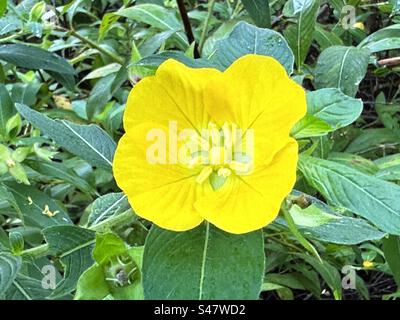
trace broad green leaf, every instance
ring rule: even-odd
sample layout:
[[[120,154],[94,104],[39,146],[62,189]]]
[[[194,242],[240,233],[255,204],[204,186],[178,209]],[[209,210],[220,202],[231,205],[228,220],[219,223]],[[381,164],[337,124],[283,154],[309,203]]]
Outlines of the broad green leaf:
[[[79,279],[77,283],[76,293],[73,300],[100,300],[104,298],[110,294],[109,283],[106,281],[104,271],[102,266],[95,264],[83,272]]]
[[[375,164],[378,166],[379,170],[375,175],[378,178],[390,181],[400,181],[400,154],[394,154],[392,155],[387,156],[374,160]]]
[[[39,48],[31,46],[20,44],[7,44],[0,46],[0,59],[6,61],[15,65],[21,67],[28,69],[42,69],[48,71],[53,71],[59,73],[70,74],[74,74],[75,71],[71,65],[63,58],[55,54]]]
[[[113,96],[120,87],[122,83],[126,81],[128,77],[128,70],[125,65],[119,68],[118,72],[108,75],[104,77],[97,81],[91,92],[90,96],[87,102],[86,111],[89,118],[90,119],[99,114],[104,110],[104,107],[107,103]]]
[[[298,228],[307,236],[321,241],[338,244],[351,245],[373,240],[378,240],[385,236],[385,234],[373,226],[368,223],[363,219],[358,217],[350,217],[342,215],[337,208],[334,208],[313,197],[293,189],[290,199],[296,204],[299,198],[302,201],[301,206],[309,205],[319,209],[323,212],[336,217],[336,218],[325,221],[325,223],[311,227],[302,226],[297,224]],[[282,218],[278,217],[275,221],[279,224],[285,224]]]
[[[140,60],[133,65],[140,66],[155,70],[157,69],[160,64],[169,59],[173,59],[178,61],[192,68],[206,68],[213,67],[212,63],[204,59],[194,59],[190,58],[181,52],[173,51],[167,51],[157,54],[151,55]]]
[[[64,267],[64,278],[58,283],[56,288],[52,293],[50,297],[53,298],[61,297],[75,289],[78,280],[82,273],[93,264],[92,251],[95,240],[95,232],[93,231],[75,226],[52,226],[43,230],[43,234],[47,242],[52,253],[58,257]]]
[[[363,108],[363,104],[361,99],[357,99],[347,96],[335,88],[327,88],[309,92],[307,94],[307,113],[312,115],[326,122],[335,130],[346,126],[354,122],[360,115]]]
[[[390,235],[389,237],[383,239],[383,250],[385,257],[386,260],[389,266],[398,287],[399,289],[400,287],[400,240],[399,236]]]
[[[270,28],[271,26],[271,17],[269,4],[269,0],[241,0],[242,3],[244,7],[249,14],[256,25],[257,26],[261,28]]]
[[[311,205],[303,209],[297,205],[293,205],[290,209],[290,213],[292,217],[295,224],[302,227],[310,227],[310,228],[319,226],[327,223],[332,220],[340,220],[340,217],[330,214],[311,204]]]
[[[57,225],[73,224],[67,212],[54,200],[44,193],[31,186],[28,186],[16,183],[8,182],[4,184],[13,195],[16,203],[21,211],[24,222],[26,226],[29,226],[42,228]]]
[[[1,137],[5,138],[8,134],[6,127],[7,122],[16,112],[13,102],[4,84],[0,84],[0,139],[1,141]]]
[[[340,300],[342,297],[342,289],[341,276],[337,269],[326,261],[320,261],[314,257],[303,254],[295,254],[300,257],[312,266],[320,275],[325,281],[328,285],[332,291],[335,300]]]
[[[359,84],[366,74],[367,68],[369,61],[370,53],[368,49],[361,49],[353,47],[338,46],[334,46],[326,49],[320,54],[315,71],[315,84],[317,89],[324,88],[338,88],[345,94],[352,97],[356,95]]]
[[[327,122],[316,117],[308,113],[307,115],[297,122],[295,126],[291,129],[291,134],[294,138],[299,139],[310,137],[315,137],[325,135],[330,132],[334,130]]]
[[[108,136],[106,132],[96,125],[78,125],[65,120],[54,120],[24,105],[16,104],[16,107],[20,114],[35,126],[39,128],[43,133],[52,139],[58,144],[73,154],[78,156],[87,161],[92,165],[108,169],[112,168],[112,161],[116,146],[115,142]]]
[[[28,165],[31,168],[43,175],[49,178],[59,179],[69,183],[84,192],[94,194],[95,192],[94,187],[90,186],[88,182],[77,175],[73,170],[68,168],[64,164],[52,161],[45,161],[36,159],[34,160],[25,160],[24,164]]]
[[[301,156],[299,163],[299,167],[309,184],[316,189],[328,200],[333,204],[351,211],[365,218],[384,231],[393,234],[400,235],[400,205],[397,200],[400,196],[400,186],[372,177],[341,164],[326,160],[305,156]]]
[[[19,274],[14,281],[11,286],[6,293],[5,296],[7,300],[43,300],[47,298],[51,293],[51,289],[43,289],[42,282],[34,278],[25,275]]]
[[[182,26],[180,22],[177,18],[173,10],[169,10],[161,6],[153,4],[140,4],[128,8],[124,8],[116,12],[115,14],[125,17],[131,20],[144,23],[152,26],[162,31],[173,30],[173,31],[182,30]],[[179,46],[183,50],[187,48],[188,44],[187,40],[185,36],[182,32],[177,32],[175,37]]]
[[[328,157],[328,160],[338,162],[353,168],[369,175],[373,175],[377,173],[379,170],[378,166],[372,161],[368,159],[362,157],[356,154],[353,154],[341,152],[331,152]]]
[[[323,29],[322,25],[316,24],[315,27],[314,34],[313,32],[313,37],[319,45],[321,49],[321,50],[325,50],[327,48],[332,46],[343,45],[343,43],[341,39],[334,33]]]
[[[2,296],[8,289],[11,285],[15,279],[21,266],[21,257],[17,257],[7,252],[0,252],[0,296]]]
[[[41,84],[38,82],[33,82],[29,83],[17,83],[12,85],[11,92],[11,98],[14,103],[19,103],[29,105],[34,105],[37,99],[39,88],[40,90]]]
[[[1,18],[0,21],[0,36],[2,36],[12,32],[16,32],[18,30],[22,28],[22,21],[16,17],[7,15],[7,16]],[[3,1],[5,0],[1,0]]]
[[[241,21],[234,28],[228,37],[217,42],[215,46],[214,51],[209,58],[210,62],[221,69],[224,70],[236,60],[242,56],[249,54],[255,54],[269,56],[273,57],[281,63],[289,74],[291,74],[293,69],[294,56],[285,39],[278,32],[268,29],[262,29]]]
[[[368,36],[362,41],[359,43],[358,48],[365,48],[369,49],[373,53],[400,48],[400,24],[395,24],[389,26],[385,28],[380,29]]]
[[[141,272],[143,248],[139,247],[128,248],[124,241],[116,235],[112,233],[97,234],[95,247],[93,251],[93,256],[96,263],[80,276],[77,286],[77,292],[74,299],[81,300],[103,299],[110,294],[115,299],[134,300],[143,299],[143,290],[141,284]],[[123,270],[124,277],[120,278],[121,270]]]
[[[264,272],[264,264],[263,239],[261,231],[238,235],[230,234],[218,229],[207,223],[205,223],[194,229],[184,232],[174,232],[161,229],[154,225],[146,241],[143,263],[143,281],[145,299],[257,299],[260,291]]]
[[[129,209],[129,205],[126,196],[122,193],[109,193],[109,194],[98,197],[92,204],[90,212],[88,219],[88,227],[94,226],[107,219],[111,217],[119,214]]]
[[[297,66],[298,71],[304,62],[312,42],[318,10],[320,4],[320,0],[289,0],[285,5],[283,13],[287,16],[292,17],[295,21],[295,23],[290,25],[284,32],[285,37],[294,53],[296,66]]]
[[[139,50],[142,57],[146,57],[152,54],[158,50],[172,35],[176,33],[177,32],[173,30],[169,30],[167,31],[161,32],[156,34],[152,37],[148,39],[146,39],[146,41],[140,45]]]
[[[105,77],[109,75],[117,72],[120,70],[121,66],[119,63],[110,63],[110,64],[100,67],[92,71],[84,77],[81,81],[82,82],[86,80],[101,78]]]
[[[383,148],[387,145],[397,144],[399,141],[399,135],[393,131],[389,129],[383,128],[374,128],[370,129],[366,129],[349,144],[344,152],[351,153],[363,153],[374,150],[378,149]]]

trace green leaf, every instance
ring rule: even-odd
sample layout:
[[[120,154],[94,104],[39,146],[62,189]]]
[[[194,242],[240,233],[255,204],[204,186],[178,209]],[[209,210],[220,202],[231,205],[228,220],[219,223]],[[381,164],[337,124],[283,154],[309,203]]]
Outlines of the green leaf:
[[[329,160],[341,163],[354,168],[355,169],[369,175],[373,175],[376,174],[379,170],[378,166],[372,161],[355,154],[346,153],[342,152],[331,152],[328,157],[328,161]]]
[[[326,31],[321,25],[317,24],[316,23],[314,32],[313,37],[319,45],[322,51],[329,47],[334,46],[338,46],[343,45],[343,43],[341,39],[334,33],[329,31]]]
[[[396,185],[367,175],[341,164],[326,160],[305,156],[300,156],[299,167],[309,184],[316,189],[328,200],[333,204],[351,211],[367,219],[384,231],[393,234],[400,234],[400,205],[397,200],[400,196],[400,187]]]
[[[172,232],[153,226],[146,241],[143,264],[143,286],[146,299],[257,299],[260,291],[264,272],[264,264],[263,239],[261,231],[238,235],[230,234],[216,228],[209,224],[205,223],[194,229],[184,232]]]
[[[182,30],[182,26],[180,22],[177,18],[175,14],[174,10],[169,10],[161,6],[153,4],[140,4],[132,7],[122,9],[116,12],[115,14],[125,17],[131,20],[141,22],[152,26],[162,31],[172,30],[174,31],[178,30]],[[176,37],[177,43],[181,49],[185,50],[187,48],[188,44],[187,40],[185,36],[182,32],[178,32],[174,37]]]
[[[360,116],[363,109],[363,104],[361,99],[357,99],[347,96],[335,88],[327,88],[309,92],[307,94],[307,113],[312,115],[324,121],[328,124],[335,130],[346,126],[354,122]]]
[[[65,120],[53,120],[48,117],[21,104],[16,104],[16,107],[20,114],[35,126],[39,128],[43,133],[52,139],[58,144],[73,154],[87,161],[94,166],[109,169],[112,167],[112,161],[116,147],[115,142],[110,138],[106,132],[96,125],[78,125]]]
[[[315,137],[325,135],[330,132],[334,130],[328,123],[310,114],[308,114],[295,124],[295,126],[291,129],[291,134],[294,138],[299,139],[310,137]]]
[[[398,287],[400,288],[400,238],[397,236],[390,235],[389,237],[383,239],[383,251],[387,262],[391,271]]]
[[[0,140],[2,136],[3,137],[7,137],[8,133],[6,129],[6,125],[8,120],[16,113],[13,102],[4,84],[0,84]]]
[[[103,299],[110,294],[110,290],[108,282],[106,281],[104,271],[102,266],[95,264],[82,273],[77,284],[76,293],[73,300],[99,300]]]
[[[160,53],[151,55],[140,60],[133,65],[140,66],[156,70],[160,64],[169,59],[173,59],[178,61],[192,68],[206,68],[213,67],[212,63],[204,59],[194,59],[190,58],[181,52],[175,51],[167,51]]]
[[[49,178],[59,179],[69,183],[82,191],[87,193],[94,194],[95,192],[94,188],[90,186],[88,182],[80,177],[71,169],[65,166],[64,164],[52,161],[53,162],[34,159],[36,160],[25,160],[24,164],[28,165],[31,168],[43,175]]]
[[[295,222],[304,235],[321,241],[338,244],[351,245],[373,240],[377,240],[383,238],[385,234],[365,221],[364,219],[357,217],[355,218],[341,215],[338,209],[332,207],[313,197],[300,192],[294,189],[290,197],[295,204],[297,199],[302,199],[306,201],[308,205],[312,206],[331,216],[335,216],[335,219],[331,219],[322,224],[311,227],[302,226]],[[279,224],[285,224],[282,218],[278,217],[275,221]]]
[[[21,257],[16,257],[9,253],[5,252],[0,252],[0,296],[2,296],[8,289],[16,278],[18,272],[21,267]]]
[[[295,254],[308,263],[318,272],[328,285],[332,291],[334,296],[335,300],[340,300],[342,297],[342,287],[341,278],[340,274],[337,269],[330,264],[326,261],[320,261],[314,257],[303,254]]]
[[[107,219],[111,217],[119,214],[129,209],[130,207],[126,196],[122,193],[109,193],[109,194],[98,197],[92,204],[90,212],[88,219],[88,227],[94,226]]]
[[[292,217],[295,224],[299,226],[313,228],[311,227],[316,227],[327,223],[332,220],[340,220],[340,217],[330,214],[311,204],[311,205],[303,209],[297,205],[292,206],[289,211]]]
[[[143,299],[143,290],[141,284],[141,272],[143,249],[142,247],[135,247],[128,249],[124,241],[113,233],[107,233],[105,234],[97,234],[96,239],[96,245],[93,252],[93,256],[96,262],[93,266],[83,273],[78,282],[75,299],[79,300],[90,299],[103,299],[110,294],[115,299],[133,300],[134,299]],[[118,279],[121,269],[126,276],[122,282]],[[119,281],[117,284],[115,280]]]
[[[75,71],[71,65],[63,58],[55,54],[39,48],[31,46],[19,44],[8,44],[0,46],[0,59],[13,64],[17,66],[22,67],[28,69],[42,69],[48,71],[52,71],[58,73],[74,75]]]
[[[54,298],[61,297],[75,289],[78,280],[82,273],[93,264],[92,251],[95,240],[95,232],[90,230],[73,226],[52,226],[43,230],[43,234],[47,242],[52,253],[59,257],[61,262],[64,267],[64,278],[58,283],[56,288],[51,294],[50,298]]]
[[[278,32],[268,29],[262,29],[241,21],[235,26],[233,30],[227,38],[217,41],[213,52],[209,58],[210,62],[224,70],[236,60],[242,56],[249,54],[255,54],[273,57],[281,63],[285,68],[289,75],[292,73],[293,69],[294,56],[285,39]]]
[[[43,300],[47,298],[51,292],[50,289],[43,289],[42,282],[34,278],[20,274],[16,278],[11,286],[5,294],[5,298],[8,300]]]
[[[294,53],[296,66],[297,66],[298,71],[304,62],[312,42],[318,10],[320,4],[320,0],[289,0],[285,5],[283,12],[285,16],[293,17],[295,20],[295,24],[291,24],[284,32],[285,37]]]
[[[400,48],[400,36],[399,38],[400,30],[400,24],[395,24],[389,26],[385,28],[380,29],[368,36],[362,41],[359,43],[358,48],[365,48],[369,49],[373,53],[389,50],[398,49]]]
[[[345,94],[352,97],[356,95],[359,84],[366,74],[367,68],[369,61],[370,53],[368,49],[361,49],[353,47],[338,46],[334,46],[326,49],[320,54],[315,71],[315,84],[317,89],[324,88],[338,88]]]
[[[271,26],[271,17],[269,4],[269,0],[241,0],[242,3],[247,12],[248,12],[252,19],[258,27],[263,28],[270,28]]]
[[[102,112],[104,108],[107,103],[113,96],[120,87],[122,83],[126,81],[128,77],[128,70],[125,65],[119,68],[118,72],[110,74],[99,80],[97,82],[93,88],[87,103],[86,111],[89,118],[90,119]]]
[[[366,129],[349,144],[344,152],[351,153],[363,153],[374,150],[379,149],[383,147],[384,149],[385,144],[397,144],[399,141],[399,136],[392,130],[385,128],[374,128],[370,129]]]
[[[28,186],[16,183],[8,182],[4,184],[13,195],[16,203],[22,213],[25,225],[42,228],[57,225],[73,224],[67,212],[54,200],[44,193],[31,186]],[[49,216],[50,212],[55,216]]]

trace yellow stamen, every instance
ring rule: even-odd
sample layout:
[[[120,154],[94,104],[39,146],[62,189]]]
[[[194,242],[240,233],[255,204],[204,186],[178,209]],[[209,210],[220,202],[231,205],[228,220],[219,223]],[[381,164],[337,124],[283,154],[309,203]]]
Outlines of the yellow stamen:
[[[45,207],[43,211],[42,210],[42,214],[43,214],[49,217],[53,217],[60,211],[55,211],[53,212],[50,210],[48,205],[45,205]]]
[[[218,176],[227,177],[231,175],[231,170],[227,168],[219,168],[217,172]]]
[[[249,172],[251,168],[251,163],[246,163],[235,161],[231,161],[233,162],[229,163],[229,168],[236,172],[236,173],[240,173],[244,174]]]
[[[15,167],[16,163],[15,162],[13,159],[10,158],[6,160],[6,165],[10,168],[11,168]]]
[[[211,166],[207,166],[203,168],[198,176],[197,176],[195,181],[200,184],[202,184],[211,174],[213,170]]]

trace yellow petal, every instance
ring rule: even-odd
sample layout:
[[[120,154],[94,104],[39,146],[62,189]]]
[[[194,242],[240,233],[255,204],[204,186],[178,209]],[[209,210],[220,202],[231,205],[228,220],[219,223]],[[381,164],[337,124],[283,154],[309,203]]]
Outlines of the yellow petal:
[[[306,100],[303,88],[290,79],[282,65],[272,57],[253,55],[246,55],[237,60],[224,72],[218,76],[212,78],[206,89],[205,106],[211,116],[213,121],[222,126],[226,122],[236,123],[243,131],[251,127],[254,131],[254,162],[256,166],[271,161],[273,157],[285,144],[290,131],[294,124],[306,114]]]
[[[219,228],[228,232],[238,234],[245,233],[259,229],[265,226],[274,220],[278,213],[283,200],[289,193],[293,187],[296,180],[296,170],[298,155],[298,149],[297,142],[290,138],[286,140],[286,145],[275,156],[270,163],[258,168],[253,174],[246,176],[229,176],[227,181],[219,190],[212,190],[210,185],[205,195],[198,199],[195,204],[196,208],[205,219],[215,225]]]
[[[196,198],[200,196],[203,187],[194,181],[198,172],[178,165],[168,163],[168,157],[169,147],[165,149],[166,155],[159,155],[156,151],[153,158],[153,152],[148,153],[160,138],[154,139],[152,132],[164,132],[168,138],[168,129],[156,123],[146,123],[133,127],[129,127],[128,131],[121,139],[118,145],[114,159],[113,170],[117,184],[127,196],[130,204],[138,215],[166,229],[177,231],[182,231],[194,228],[204,220],[193,207]],[[165,156],[166,162],[161,162]],[[163,148],[162,142],[159,147]],[[152,131],[156,129],[161,131]]]
[[[124,124],[125,130],[129,130],[129,128],[144,122],[154,122],[168,127],[169,121],[177,121],[177,128],[186,129],[194,128],[199,131],[208,123],[209,117],[205,110],[203,100],[204,88],[210,79],[216,75],[221,74],[218,70],[205,68],[199,69],[190,68],[177,61],[170,59],[160,65],[155,75],[143,79],[134,87],[129,95],[124,116]]]

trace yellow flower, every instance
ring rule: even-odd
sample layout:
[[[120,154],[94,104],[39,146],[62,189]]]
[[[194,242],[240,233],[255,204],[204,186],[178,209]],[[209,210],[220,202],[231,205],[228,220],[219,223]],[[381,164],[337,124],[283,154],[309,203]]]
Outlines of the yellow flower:
[[[305,91],[288,77],[284,68],[274,58],[254,55],[246,55],[237,60],[224,72],[207,68],[192,69],[174,60],[168,60],[159,67],[155,75],[141,80],[130,93],[124,117],[125,134],[119,142],[114,161],[114,175],[118,185],[125,192],[132,207],[138,215],[153,222],[160,227],[175,231],[184,231],[194,228],[205,220],[230,233],[240,234],[259,229],[273,221],[278,213],[283,200],[291,190],[295,182],[298,153],[298,143],[289,136],[290,129],[306,112]]]
[[[363,267],[367,269],[370,268],[374,267],[374,263],[371,261],[365,260],[367,261],[363,261]]]
[[[361,30],[364,30],[365,28],[364,24],[361,22],[357,22],[352,26],[355,28],[357,28]]]

